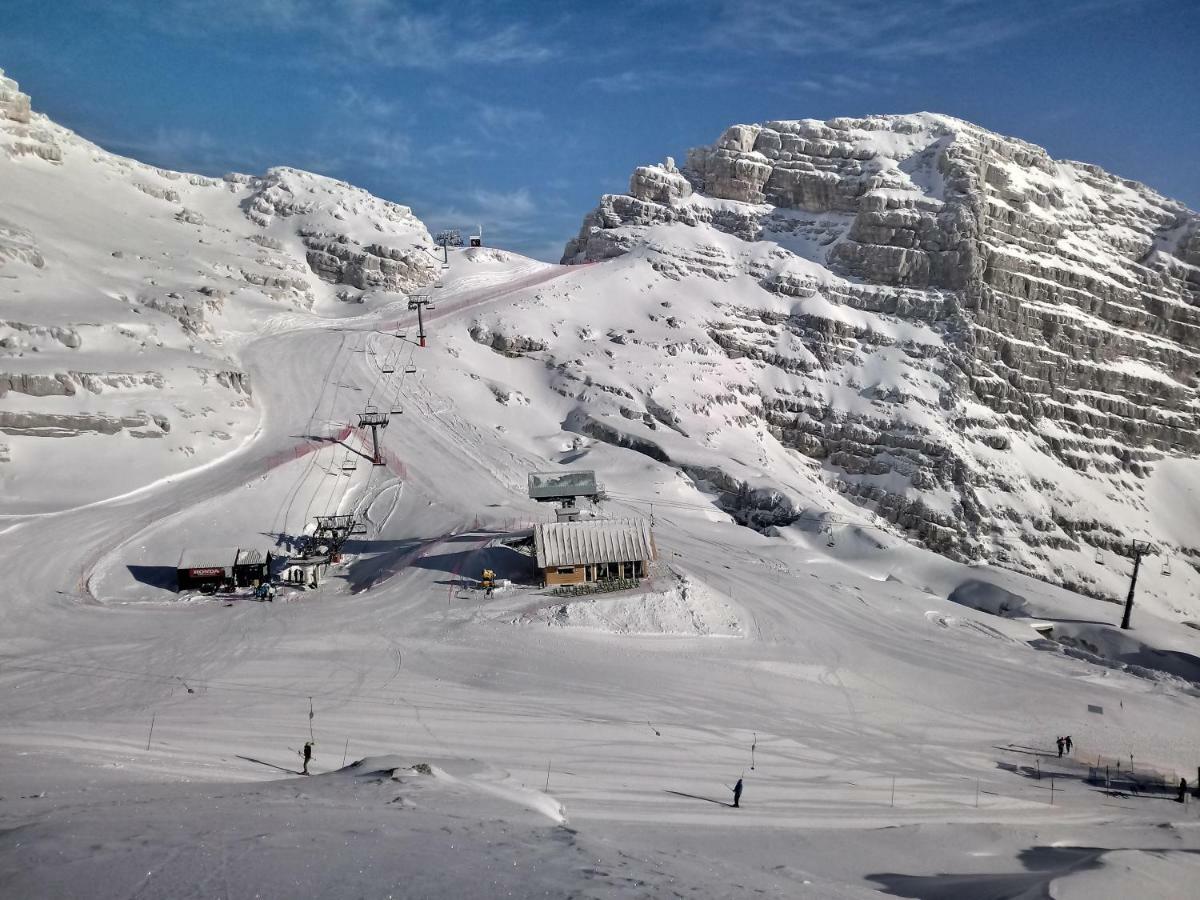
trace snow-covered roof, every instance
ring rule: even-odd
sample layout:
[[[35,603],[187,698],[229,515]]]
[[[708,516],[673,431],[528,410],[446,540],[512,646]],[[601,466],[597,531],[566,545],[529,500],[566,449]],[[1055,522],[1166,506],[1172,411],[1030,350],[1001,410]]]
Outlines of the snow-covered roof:
[[[230,567],[235,564],[239,551],[236,547],[199,547],[195,548],[186,548],[182,551],[177,568],[182,569],[224,567]]]
[[[243,549],[238,550],[236,562],[237,566],[261,564],[265,562],[266,558],[263,552],[257,549]]]
[[[653,541],[648,523],[643,520],[619,521],[604,520],[548,523],[536,525],[534,534],[537,561],[540,568],[653,559],[654,555]]]

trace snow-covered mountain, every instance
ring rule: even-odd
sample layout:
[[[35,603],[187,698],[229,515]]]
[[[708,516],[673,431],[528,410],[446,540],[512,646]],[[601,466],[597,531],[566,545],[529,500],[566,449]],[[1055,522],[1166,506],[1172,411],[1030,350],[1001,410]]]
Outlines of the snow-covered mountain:
[[[55,497],[54,484],[76,504],[111,495],[214,459],[241,443],[258,426],[253,380],[237,361],[236,348],[245,336],[288,327],[288,314],[311,309],[331,317],[361,312],[433,281],[438,270],[427,229],[408,209],[332,179],[288,168],[273,168],[261,177],[231,174],[220,179],[169,171],[113,155],[35,112],[17,84],[0,72],[0,487],[7,511],[34,509]],[[79,471],[79,458],[93,459],[102,477]]]
[[[1175,568],[1176,612],[1197,584],[1189,564],[1200,562],[1196,491],[1200,442],[1200,215],[1148,188],[1084,163],[1055,161],[1041,148],[944,115],[923,114],[852,119],[782,121],[730,127],[715,144],[691,150],[681,170],[672,161],[636,169],[627,195],[606,195],[565,250],[564,263],[611,259],[622,274],[611,289],[631,292],[638,302],[605,304],[599,319],[524,333],[525,345],[544,345],[581,398],[584,430],[667,459],[724,491],[723,505],[755,527],[783,525],[834,509],[841,494],[950,557],[1009,565],[1088,592],[1116,595],[1127,582],[1129,541],[1147,538]]]
[[[1177,502],[1200,485],[1196,304],[1200,296],[1200,218],[1180,204],[1086,164],[1052,161],[1042,149],[942,115],[917,115],[732,126],[714,145],[693,150],[681,171],[671,162],[636,169],[627,195],[606,195],[565,251],[565,262],[607,261],[476,314],[469,336],[494,353],[460,359],[468,403],[481,383],[513,421],[508,440],[565,433],[633,449],[673,467],[683,486],[675,502],[714,502],[754,528],[871,525],[902,533],[955,559],[992,561],[1097,595],[1119,596],[1127,580],[1129,540],[1150,539],[1175,568],[1170,579],[1144,588],[1178,616],[1200,582],[1189,562],[1200,559],[1200,506]],[[244,443],[263,423],[239,349],[260,336],[387,308],[440,273],[426,228],[407,209],[328,178],[287,168],[218,179],[161,170],[107,152],[34,112],[14,81],[2,79],[0,95],[0,475],[8,512],[56,509],[122,493],[215,459]],[[94,460],[99,478],[80,471],[80,458]],[[461,289],[480,274],[455,274]]]

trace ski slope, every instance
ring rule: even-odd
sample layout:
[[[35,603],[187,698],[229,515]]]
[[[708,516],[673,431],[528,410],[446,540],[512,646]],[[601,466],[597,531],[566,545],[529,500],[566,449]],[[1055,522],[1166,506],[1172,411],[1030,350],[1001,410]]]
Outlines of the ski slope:
[[[508,253],[458,250],[436,288],[423,349],[405,304],[378,303],[356,315],[299,309],[278,313],[236,352],[254,382],[258,422],[243,445],[202,465],[88,503],[0,517],[0,565],[6,574],[0,672],[0,894],[17,897],[634,896],[777,897],[994,896],[997,883],[1062,897],[1187,896],[1200,870],[1197,806],[1151,796],[1111,795],[1082,780],[1092,759],[1190,775],[1195,767],[1197,684],[1161,667],[1200,659],[1200,634],[1147,609],[1135,608],[1136,646],[1075,653],[1041,640],[1032,623],[1110,631],[1121,609],[998,569],[953,563],[851,514],[766,535],[734,524],[700,483],[638,451],[602,442],[573,427],[575,406],[542,361],[512,345],[497,348],[479,324],[611,290],[620,261],[581,267],[544,266]],[[653,515],[661,565],[647,596],[615,596],[579,611],[578,627],[555,627],[560,600],[520,586],[487,599],[471,585],[485,566],[515,577],[525,563],[497,539],[550,515],[524,497],[527,472],[562,466],[594,468],[611,495],[604,515]],[[369,533],[347,545],[348,561],[320,591],[282,591],[274,604],[176,596],[169,573],[184,545],[285,546],[330,512],[362,514]],[[388,466],[341,469],[364,437],[347,429],[367,404],[400,409],[382,435]],[[299,778],[297,748],[315,738],[315,778]],[[1073,758],[1054,757],[1054,736],[1073,735]],[[743,809],[726,806],[736,778],[745,778]]]

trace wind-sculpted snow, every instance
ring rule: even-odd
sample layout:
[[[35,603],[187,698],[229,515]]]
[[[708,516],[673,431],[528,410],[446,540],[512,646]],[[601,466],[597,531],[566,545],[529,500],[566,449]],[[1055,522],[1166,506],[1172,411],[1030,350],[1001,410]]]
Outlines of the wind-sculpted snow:
[[[254,407],[253,376],[242,366],[240,349],[282,314],[342,315],[366,311],[433,282],[438,269],[428,231],[409,209],[333,179],[289,168],[273,168],[261,177],[233,174],[218,178],[163,170],[113,155],[36,113],[14,80],[0,76],[0,446],[0,488],[5,512],[53,509],[113,496],[224,455],[254,433],[261,413]],[[61,479],[78,472],[82,457],[92,462],[94,477]]]
[[[1177,498],[1197,484],[1200,443],[1200,217],[1181,204],[1089,164],[1054,161],[1040,148],[943,115],[918,115],[734,125],[714,145],[690,150],[685,164],[638,167],[626,195],[606,195],[565,250],[564,263],[623,258],[624,278],[642,299],[625,336],[607,332],[606,368],[627,372],[631,345],[649,345],[659,354],[656,378],[627,380],[624,400],[586,414],[583,429],[627,446],[654,444],[686,469],[733,428],[760,444],[762,457],[704,461],[710,483],[724,481],[725,507],[756,528],[783,525],[842,494],[938,551],[959,559],[992,559],[1095,594],[1117,594],[1126,576],[1129,541],[1152,540],[1190,586],[1200,543]],[[563,377],[599,382],[611,377],[566,347],[561,333],[556,358],[564,363]],[[686,419],[691,446],[665,447],[651,403]],[[794,472],[806,458],[825,493],[795,489]]]

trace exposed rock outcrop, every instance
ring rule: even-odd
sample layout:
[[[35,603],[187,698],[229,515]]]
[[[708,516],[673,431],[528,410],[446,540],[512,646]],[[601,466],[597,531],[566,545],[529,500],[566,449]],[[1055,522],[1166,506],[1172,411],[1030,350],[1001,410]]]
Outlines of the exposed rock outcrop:
[[[750,361],[757,374],[739,389],[756,391],[762,402],[745,405],[745,428],[765,427],[777,442],[819,462],[845,494],[942,552],[961,558],[998,557],[1065,582],[1045,547],[1120,549],[1112,535],[1094,525],[1110,496],[1145,511],[1144,487],[1158,460],[1200,454],[1200,215],[1146,187],[1082,163],[1055,161],[1041,148],[943,115],[921,114],[731,126],[713,145],[691,150],[680,172],[669,163],[636,169],[627,195],[606,195],[565,250],[563,262],[586,262],[634,254],[662,278],[709,280],[711,297],[747,275],[760,284],[758,299],[733,301],[705,326],[709,338],[729,359]],[[747,522],[779,524],[789,508],[766,492],[770,514],[747,513]],[[760,510],[744,496],[734,507]]]

